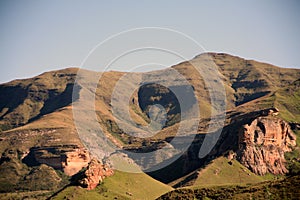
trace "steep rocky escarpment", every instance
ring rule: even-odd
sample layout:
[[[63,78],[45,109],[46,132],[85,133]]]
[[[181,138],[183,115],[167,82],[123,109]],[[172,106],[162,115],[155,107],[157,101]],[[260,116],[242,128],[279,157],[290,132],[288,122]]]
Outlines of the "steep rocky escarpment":
[[[92,159],[84,173],[84,177],[80,180],[79,179],[79,184],[89,190],[95,189],[97,185],[103,181],[105,177],[108,177],[114,174],[113,170],[108,166],[95,159]]]
[[[293,150],[290,148],[296,145],[296,137],[287,122],[283,121],[283,120],[273,116],[263,116],[257,118],[250,123],[243,126],[239,133],[239,143],[238,158],[240,162],[251,170],[256,174],[263,175],[267,173],[278,174],[283,174],[287,173],[285,162],[284,153]]]

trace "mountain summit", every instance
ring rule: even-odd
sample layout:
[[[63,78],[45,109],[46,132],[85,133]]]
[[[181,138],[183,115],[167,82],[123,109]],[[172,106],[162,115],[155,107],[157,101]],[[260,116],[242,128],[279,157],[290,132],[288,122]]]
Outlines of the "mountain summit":
[[[283,175],[294,169],[299,161],[299,149],[298,144],[300,121],[300,70],[283,68],[222,53],[204,53],[192,59],[163,70],[143,73],[107,72],[95,72],[74,68],[48,72],[29,79],[16,80],[0,85],[0,184],[1,192],[13,198],[17,191],[27,191],[16,198],[23,198],[30,191],[32,196],[38,198],[49,197],[58,198],[62,195],[70,196],[73,191],[80,198],[84,194],[93,194],[93,189],[87,193],[70,186],[53,196],[53,194],[69,184],[75,184],[94,156],[114,169],[113,156],[125,157],[126,163],[138,164],[147,173],[133,174],[115,169],[114,175],[107,177],[99,188],[101,197],[139,199],[143,199],[146,193],[150,199],[156,198],[175,187],[188,186],[207,186],[203,181],[205,177],[214,177],[206,181],[213,185],[249,183],[257,183],[266,180],[266,174]],[[219,135],[210,151],[202,157],[198,155],[207,137],[214,137],[219,130]],[[92,139],[99,137],[99,129],[107,142],[105,150],[101,151],[95,148],[101,146],[98,140]],[[223,125],[221,129],[209,129],[215,125],[212,120],[224,115]],[[145,193],[127,186],[138,188],[138,184],[130,182],[131,178],[144,186]],[[221,83],[224,94],[211,86]],[[213,63],[215,71],[211,71],[207,63]],[[224,106],[224,113],[217,109],[219,105]],[[152,155],[148,157],[139,157],[138,154]],[[199,72],[195,66],[200,66],[204,70]],[[81,102],[93,102],[87,106]],[[224,95],[224,101],[217,98]],[[89,119],[95,115],[95,122]],[[218,80],[214,78],[213,73],[217,74]],[[164,167],[158,167],[162,162]],[[119,185],[118,189],[112,190]]]

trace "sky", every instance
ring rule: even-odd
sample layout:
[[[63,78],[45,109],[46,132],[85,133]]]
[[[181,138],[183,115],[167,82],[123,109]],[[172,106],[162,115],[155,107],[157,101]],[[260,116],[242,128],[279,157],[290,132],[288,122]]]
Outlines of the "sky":
[[[83,62],[87,57],[93,48],[110,37],[128,30],[146,27],[159,27],[164,30],[171,29],[184,34],[195,40],[203,47],[204,51],[215,52],[223,52],[249,59],[266,62],[283,67],[300,68],[300,2],[296,0],[283,1],[273,0],[254,0],[250,1],[240,0],[234,0],[218,1],[214,0],[202,1],[191,0],[183,1],[172,0],[156,1],[130,1],[72,0],[0,0],[0,7],[0,84],[14,79],[31,77],[47,71],[75,66],[80,66],[84,63],[84,68],[100,71],[107,70],[107,55],[122,47],[125,49],[133,43],[139,40],[147,39],[159,42],[160,35],[148,33],[142,36],[131,34],[128,40],[122,41],[122,37],[106,43],[99,48],[102,50],[90,57],[98,58],[94,60],[89,58],[89,62]],[[150,56],[143,51],[128,56],[124,59],[119,60],[110,70],[132,71],[136,66],[129,61],[135,59]],[[166,66],[174,64],[180,60],[164,53],[158,54],[151,52],[152,62],[161,63]],[[170,36],[169,45],[178,45],[187,51],[184,40],[178,40]],[[186,59],[195,57],[195,52],[186,51]]]

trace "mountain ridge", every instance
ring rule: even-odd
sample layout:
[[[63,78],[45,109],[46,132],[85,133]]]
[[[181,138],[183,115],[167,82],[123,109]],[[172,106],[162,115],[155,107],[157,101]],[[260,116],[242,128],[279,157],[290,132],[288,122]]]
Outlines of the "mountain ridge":
[[[42,147],[38,152],[43,152],[43,156],[55,157],[70,154],[70,148],[73,144],[75,152],[84,146],[78,135],[73,119],[72,99],[75,104],[80,98],[83,91],[89,90],[89,86],[97,75],[101,75],[95,95],[95,110],[99,124],[102,128],[105,136],[117,146],[131,150],[143,152],[158,149],[168,144],[176,135],[182,114],[178,108],[179,104],[170,89],[158,85],[162,83],[172,85],[171,80],[161,80],[160,73],[167,75],[171,70],[175,70],[182,75],[194,89],[194,96],[199,104],[199,109],[202,113],[200,117],[196,138],[187,151],[167,169],[175,172],[168,177],[164,177],[164,170],[149,174],[156,179],[166,183],[173,181],[190,173],[209,162],[214,160],[214,156],[224,156],[224,153],[237,147],[238,140],[232,142],[228,138],[236,138],[238,129],[261,115],[262,110],[279,107],[279,117],[290,123],[300,123],[299,85],[300,69],[291,69],[281,68],[265,63],[249,60],[223,53],[209,53],[196,56],[192,61],[186,61],[166,69],[153,72],[139,73],[131,73],[130,78],[145,80],[149,77],[157,77],[157,85],[144,82],[146,87],[140,87],[133,91],[127,89],[132,87],[131,83],[124,83],[124,90],[117,94],[121,96],[129,92],[133,92],[129,102],[116,98],[115,103],[125,106],[128,102],[130,115],[139,128],[135,127],[126,121],[119,120],[122,126],[138,133],[141,127],[148,125],[151,120],[149,113],[153,104],[160,104],[165,108],[167,118],[162,130],[151,138],[141,138],[127,135],[125,130],[117,122],[112,112],[111,100],[113,96],[114,88],[120,79],[129,73],[121,72],[95,72],[87,70],[83,70],[86,75],[93,78],[87,80],[87,86],[79,85],[75,82],[78,70],[82,70],[77,68],[70,68],[43,73],[35,77],[28,79],[15,80],[4,84],[0,84],[1,97],[0,102],[0,138],[2,159],[11,150],[18,155],[11,160],[24,165],[23,158],[35,151],[33,147]],[[226,110],[225,127],[215,149],[204,159],[198,159],[198,152],[206,133],[209,120],[212,116],[212,105],[205,82],[193,66],[193,63],[200,63],[208,57],[214,62],[217,67],[226,92]],[[180,90],[185,90],[186,86],[179,80],[175,81]],[[21,180],[27,169],[23,172],[12,176]],[[156,154],[154,160],[164,160],[162,155]],[[96,132],[95,128],[89,126],[89,132]],[[57,163],[52,166],[50,162],[45,164],[53,168]],[[48,149],[54,147],[54,153]],[[5,177],[0,177],[1,180],[6,181]],[[43,168],[41,170],[47,171],[49,169]],[[158,114],[155,119],[160,119]]]

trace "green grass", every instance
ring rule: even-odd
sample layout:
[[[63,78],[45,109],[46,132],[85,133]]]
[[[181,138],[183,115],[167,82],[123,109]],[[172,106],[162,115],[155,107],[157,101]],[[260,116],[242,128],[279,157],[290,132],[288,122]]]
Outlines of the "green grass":
[[[300,122],[300,80],[294,82],[291,86],[278,90],[275,94],[276,96],[275,105],[280,111],[279,116],[285,120],[289,122]]]
[[[198,177],[195,181],[193,185],[193,187],[197,187],[202,186],[200,187],[223,185],[242,184],[257,183],[265,180],[264,179],[264,178],[253,173],[248,169],[235,160],[232,160],[230,165],[228,159],[224,157],[219,157],[210,164],[200,171]]]
[[[220,186],[216,187],[196,188],[183,188],[169,192],[157,199],[163,200],[180,199],[221,199],[237,199],[241,200],[246,199],[274,199],[278,200],[287,199],[299,199],[300,176],[298,175],[292,177],[288,177],[284,179],[281,179],[270,181],[244,186]]]
[[[231,161],[224,157],[219,157],[212,161],[203,168],[201,168],[177,180],[172,182],[169,184],[175,187],[184,188],[191,188],[191,189],[208,187],[223,186],[245,185],[258,183],[279,178],[280,176],[276,176],[272,174],[267,174],[263,176],[260,176],[253,173],[248,169],[237,161],[233,159]]]
[[[300,122],[300,92],[298,97],[295,93],[293,96],[284,96],[277,94],[278,98],[275,105],[278,107],[281,112],[280,112],[279,116],[285,120],[289,122]]]
[[[300,80],[296,80],[298,81],[295,81],[289,85],[282,88],[278,89],[270,94],[258,99],[243,105],[241,107],[237,107],[237,109],[235,110],[246,112],[250,112],[256,110],[261,110],[269,108],[275,107],[279,109],[279,117],[284,120],[288,122],[300,122]]]
[[[88,191],[87,190],[77,186],[72,186],[68,187],[56,195],[53,199],[81,199],[142,199],[154,199],[167,192],[171,191],[173,188],[155,180],[149,176],[143,173],[130,173],[115,171],[114,175],[105,179],[96,189]]]

